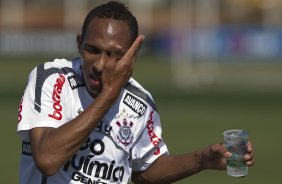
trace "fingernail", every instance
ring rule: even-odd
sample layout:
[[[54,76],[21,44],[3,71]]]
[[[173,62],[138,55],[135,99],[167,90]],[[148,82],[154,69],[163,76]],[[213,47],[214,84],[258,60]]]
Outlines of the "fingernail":
[[[227,157],[231,157],[233,155],[229,152],[226,152],[225,155]]]
[[[249,160],[250,158],[250,156],[249,155],[245,155],[245,160]]]

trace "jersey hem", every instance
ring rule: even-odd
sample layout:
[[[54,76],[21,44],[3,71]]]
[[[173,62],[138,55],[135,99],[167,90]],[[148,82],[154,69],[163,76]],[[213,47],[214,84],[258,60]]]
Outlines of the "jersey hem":
[[[20,136],[22,139],[23,140],[28,138],[29,137],[28,132],[30,130],[34,128],[45,127],[49,127],[56,128],[60,126],[59,124],[53,121],[41,121],[39,122],[26,124],[18,125],[17,131]]]

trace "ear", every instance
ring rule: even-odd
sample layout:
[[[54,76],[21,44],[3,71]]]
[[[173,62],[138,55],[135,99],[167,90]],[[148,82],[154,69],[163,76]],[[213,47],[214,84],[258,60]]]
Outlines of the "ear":
[[[82,34],[77,34],[77,47],[80,54],[81,54],[82,49],[83,39]]]

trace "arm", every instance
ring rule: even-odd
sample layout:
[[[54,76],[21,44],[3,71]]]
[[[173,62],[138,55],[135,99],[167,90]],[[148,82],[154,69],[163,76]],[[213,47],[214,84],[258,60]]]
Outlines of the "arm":
[[[186,154],[176,156],[172,156],[164,155],[158,158],[146,171],[133,173],[132,179],[134,183],[139,184],[163,184],[172,183],[179,180],[187,177],[197,173],[203,170],[207,169],[226,170],[226,158],[230,157],[231,153],[226,150],[222,145],[218,144],[214,144],[206,148]],[[250,141],[247,146],[248,153],[246,154],[244,158],[248,166],[253,165],[254,152]]]
[[[163,155],[156,160],[151,166],[150,168],[143,172],[134,172],[132,176],[132,181],[137,184],[164,184],[171,183],[176,181],[194,174],[202,170],[200,164],[200,151],[196,151],[191,153],[183,155],[173,156]]]
[[[109,95],[101,94],[93,104],[82,113],[74,119],[67,123],[57,128],[35,128],[30,130],[30,138],[32,147],[32,151],[34,159],[37,165],[38,169],[47,176],[52,175],[66,162],[70,159],[73,154],[81,147],[92,131],[97,125],[110,107],[112,103],[109,102]]]
[[[121,60],[117,60],[116,56],[111,56],[104,68],[102,78],[103,86],[102,90],[94,102],[82,113],[72,120],[57,128],[35,128],[30,131],[30,137],[33,157],[38,168],[43,174],[48,176],[56,173],[58,169],[70,159],[84,143],[90,134],[117,99],[123,87],[126,83],[133,70],[134,61],[139,48],[144,40],[144,36],[139,36],[135,41]]]

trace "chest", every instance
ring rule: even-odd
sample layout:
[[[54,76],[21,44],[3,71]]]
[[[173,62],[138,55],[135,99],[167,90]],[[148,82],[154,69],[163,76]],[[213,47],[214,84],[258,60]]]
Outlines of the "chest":
[[[119,149],[126,153],[130,154],[130,150],[135,143],[138,138],[143,131],[145,126],[144,116],[140,116],[135,112],[130,109],[123,101],[121,96],[116,102],[109,110],[101,120],[93,131],[89,137],[90,141],[97,140],[107,140],[108,145],[112,144],[111,146]],[[81,88],[76,92],[69,93],[69,101],[68,103],[72,102],[71,105],[66,106],[66,118],[66,122],[78,116],[94,101],[92,97],[88,95],[85,88]]]

